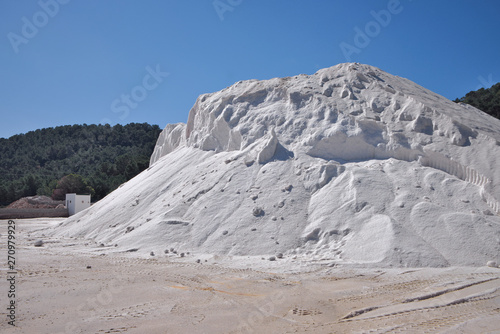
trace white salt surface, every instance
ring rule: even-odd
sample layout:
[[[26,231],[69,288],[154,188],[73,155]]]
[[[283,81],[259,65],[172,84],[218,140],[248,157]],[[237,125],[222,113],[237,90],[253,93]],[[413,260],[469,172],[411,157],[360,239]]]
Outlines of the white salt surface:
[[[152,251],[158,254],[171,247],[183,253],[265,257],[283,253],[285,261],[319,261],[336,265],[415,267],[466,266],[484,266],[489,261],[500,262],[500,205],[500,121],[470,106],[454,103],[406,79],[394,76],[367,65],[345,63],[307,75],[261,81],[253,80],[239,82],[219,92],[200,96],[190,112],[187,124],[168,125],[159,137],[149,168],[88,209],[68,219],[52,231],[54,235],[93,238],[97,243],[117,244],[116,251],[138,248],[137,255],[146,256]]]

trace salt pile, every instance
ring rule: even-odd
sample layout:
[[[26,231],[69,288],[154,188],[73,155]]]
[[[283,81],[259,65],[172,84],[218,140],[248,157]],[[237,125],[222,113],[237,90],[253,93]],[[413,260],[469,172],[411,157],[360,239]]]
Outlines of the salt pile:
[[[159,138],[148,169],[88,209],[68,219],[54,231],[55,235],[94,238],[98,243],[118,244],[117,250],[137,248],[139,252],[160,254],[169,247],[195,253],[271,256],[282,253],[284,261],[293,257],[341,264],[411,267],[426,266],[483,266],[489,261],[500,262],[500,168],[500,121],[468,105],[457,104],[406,79],[394,76],[368,65],[345,63],[307,75],[261,81],[241,81],[219,92],[200,96],[190,112],[187,123],[167,125]]]

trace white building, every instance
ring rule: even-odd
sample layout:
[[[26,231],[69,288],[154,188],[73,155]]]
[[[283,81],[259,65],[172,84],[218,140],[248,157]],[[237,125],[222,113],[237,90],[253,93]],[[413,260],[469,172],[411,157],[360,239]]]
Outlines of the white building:
[[[78,195],[74,193],[69,193],[71,194],[66,194],[66,206],[68,210],[68,212],[70,216],[75,214],[89,207],[90,207],[91,200],[91,196],[89,195]]]

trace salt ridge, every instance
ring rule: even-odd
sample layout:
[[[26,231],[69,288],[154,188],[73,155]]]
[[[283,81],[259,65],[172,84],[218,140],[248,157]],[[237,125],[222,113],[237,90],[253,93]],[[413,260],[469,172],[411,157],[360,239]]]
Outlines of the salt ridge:
[[[160,135],[148,169],[87,210],[65,221],[54,233],[60,235],[93,238],[100,242],[118,244],[118,249],[138,248],[145,253],[171,247],[197,253],[236,255],[270,255],[283,252],[289,258],[323,261],[340,265],[415,266],[483,265],[489,260],[497,260],[500,252],[499,185],[500,121],[470,106],[454,103],[406,79],[394,76],[368,65],[345,63],[307,75],[261,81],[241,81],[219,92],[200,96],[190,112],[187,123],[168,125]]]

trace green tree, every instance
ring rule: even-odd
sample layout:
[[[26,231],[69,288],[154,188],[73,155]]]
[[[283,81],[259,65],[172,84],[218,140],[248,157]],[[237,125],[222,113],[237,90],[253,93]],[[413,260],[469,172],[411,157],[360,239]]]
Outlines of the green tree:
[[[487,89],[481,88],[476,91],[472,91],[468,93],[463,97],[459,99],[454,100],[454,102],[462,102],[473,106],[483,111],[496,118],[500,118],[500,83],[498,83]]]
[[[22,178],[23,188],[23,197],[29,196],[33,196],[37,194],[37,189],[39,188],[40,184],[40,179],[36,176],[32,174],[29,174],[29,175]]]
[[[74,174],[70,174],[63,177],[57,184],[57,186],[53,193],[52,198],[55,200],[64,200],[67,193],[87,194],[94,195],[94,190],[88,183],[81,175]]]
[[[55,188],[56,190],[58,181],[57,180],[53,180],[47,182],[43,185],[38,188],[37,191],[37,195],[39,195],[51,197],[53,193],[53,192]]]

